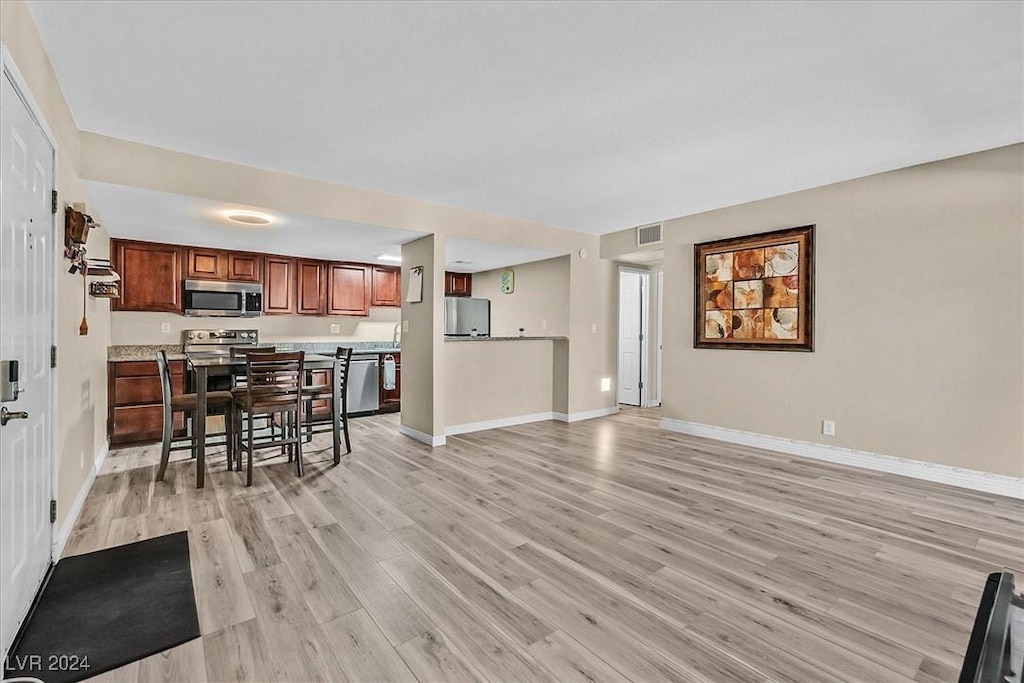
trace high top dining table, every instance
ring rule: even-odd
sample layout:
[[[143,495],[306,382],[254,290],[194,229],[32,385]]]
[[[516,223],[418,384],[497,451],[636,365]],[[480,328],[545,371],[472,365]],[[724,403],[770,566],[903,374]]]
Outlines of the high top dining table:
[[[232,357],[228,354],[213,355],[201,352],[184,354],[188,363],[195,373],[195,391],[197,398],[197,407],[194,420],[197,466],[197,488],[203,488],[205,484],[206,419],[208,414],[207,397],[208,381],[210,376],[244,375],[246,371],[246,357]],[[339,410],[341,405],[340,394],[340,374],[336,371],[339,360],[332,356],[307,353],[304,358],[304,370],[309,371],[327,369],[331,370],[332,400],[333,452],[334,465],[341,463],[341,449],[340,440],[341,424]]]

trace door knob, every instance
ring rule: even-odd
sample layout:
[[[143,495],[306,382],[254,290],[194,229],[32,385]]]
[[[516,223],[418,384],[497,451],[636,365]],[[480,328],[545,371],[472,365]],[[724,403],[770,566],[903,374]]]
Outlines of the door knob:
[[[5,405],[4,407],[0,408],[0,426],[5,426],[9,420],[20,419],[27,419],[29,416],[26,411],[9,411]]]

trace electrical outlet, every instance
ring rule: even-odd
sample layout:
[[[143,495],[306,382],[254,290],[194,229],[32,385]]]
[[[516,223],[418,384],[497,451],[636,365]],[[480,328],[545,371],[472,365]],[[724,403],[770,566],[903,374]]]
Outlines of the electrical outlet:
[[[166,334],[171,332],[171,327],[170,323],[166,322],[165,322],[161,324],[161,333],[162,333]]]
[[[597,334],[597,324],[595,323],[593,324],[592,325],[592,334]]]
[[[334,323],[330,325],[330,333],[333,334],[340,334],[340,324]]]
[[[835,422],[831,420],[823,420],[822,425],[822,434],[828,436],[835,436]]]
[[[405,332],[409,332],[410,324],[409,320],[403,320],[402,325],[402,331]]]
[[[541,323],[541,330],[546,330],[548,329],[548,325],[546,320],[542,320]]]

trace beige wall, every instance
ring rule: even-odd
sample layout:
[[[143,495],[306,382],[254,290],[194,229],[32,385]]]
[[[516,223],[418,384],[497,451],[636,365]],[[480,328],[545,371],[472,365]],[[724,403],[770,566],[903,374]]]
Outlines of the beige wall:
[[[585,259],[573,254],[570,263],[570,343],[568,352],[569,366],[569,414],[585,413],[617,405],[615,381],[616,371],[617,299],[617,271],[614,263],[596,257],[597,245],[593,246]],[[601,378],[611,378],[611,390],[601,391]]]
[[[523,341],[449,342],[444,343],[445,367],[444,384],[445,400],[445,426],[449,427],[466,424],[552,412],[555,380],[553,340],[524,340]]]
[[[185,194],[325,218],[430,232],[439,240],[452,236],[570,254],[569,260],[568,403],[571,413],[586,412],[615,406],[615,393],[600,391],[601,377],[614,377],[614,275],[614,264],[599,259],[600,239],[593,235],[384,193],[328,183],[175,152],[90,133],[82,133],[83,176],[91,180]],[[403,388],[403,412],[420,402],[441,400],[439,382]],[[444,377],[440,333],[435,341],[439,351],[422,359],[432,362],[431,376]],[[432,255],[438,264],[435,286],[440,288],[443,271],[443,248]],[[417,355],[408,360],[403,352],[403,373],[416,374]],[[443,433],[443,412],[433,411],[434,435]],[[443,326],[443,310],[436,312]]]
[[[665,230],[664,417],[1019,477],[1024,473],[1024,146],[1015,145],[669,221]],[[693,349],[693,243],[805,224],[816,224],[815,352],[793,353]],[[821,436],[821,420],[836,420],[836,437]]]
[[[82,277],[67,274],[68,263],[62,256],[63,233],[61,225],[57,242],[60,251],[55,255],[57,308],[56,343],[58,347],[56,436],[57,472],[58,530],[64,524],[66,515],[78,495],[106,441],[106,348],[110,341],[110,317],[108,300],[89,297],[86,304],[90,333],[84,337],[77,334],[82,315]],[[48,126],[58,140],[57,188],[61,204],[88,201],[79,173],[79,134],[25,2],[3,0],[0,4],[0,39],[9,50]],[[104,230],[91,230],[87,247],[89,256],[102,257],[109,255],[109,241]],[[90,214],[101,219],[93,207],[88,207]]]
[[[356,341],[391,341],[395,338],[396,326],[400,326],[401,312],[398,307],[372,307],[368,317],[284,315],[263,316],[256,318],[198,318],[169,313],[117,312],[112,313],[111,343],[116,345],[153,344],[176,344],[182,341],[181,330],[211,328],[234,329],[258,329],[262,342],[281,341],[329,342]],[[171,326],[168,333],[161,332],[163,322]],[[339,325],[339,333],[330,333],[331,325]]]
[[[444,370],[443,346],[443,298],[444,248],[443,237],[431,235],[402,246],[402,325],[409,325],[402,337],[402,401],[401,424],[424,434],[438,436],[443,435],[444,413],[442,377]],[[411,270],[415,267],[423,267],[422,301],[414,304],[407,301],[411,279]]]
[[[514,266],[514,291],[510,294],[503,293],[500,288],[500,276],[505,269],[480,272],[473,275],[473,296],[491,300],[491,336],[518,336],[519,327],[525,328],[525,336],[564,336],[569,334],[569,255],[557,258]]]

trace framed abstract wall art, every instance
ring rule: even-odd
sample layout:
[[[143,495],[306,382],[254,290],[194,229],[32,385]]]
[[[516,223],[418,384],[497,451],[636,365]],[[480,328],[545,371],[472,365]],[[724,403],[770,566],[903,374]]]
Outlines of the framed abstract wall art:
[[[694,348],[721,348],[784,351],[813,351],[813,297],[814,225],[694,244],[695,269],[695,309]]]

